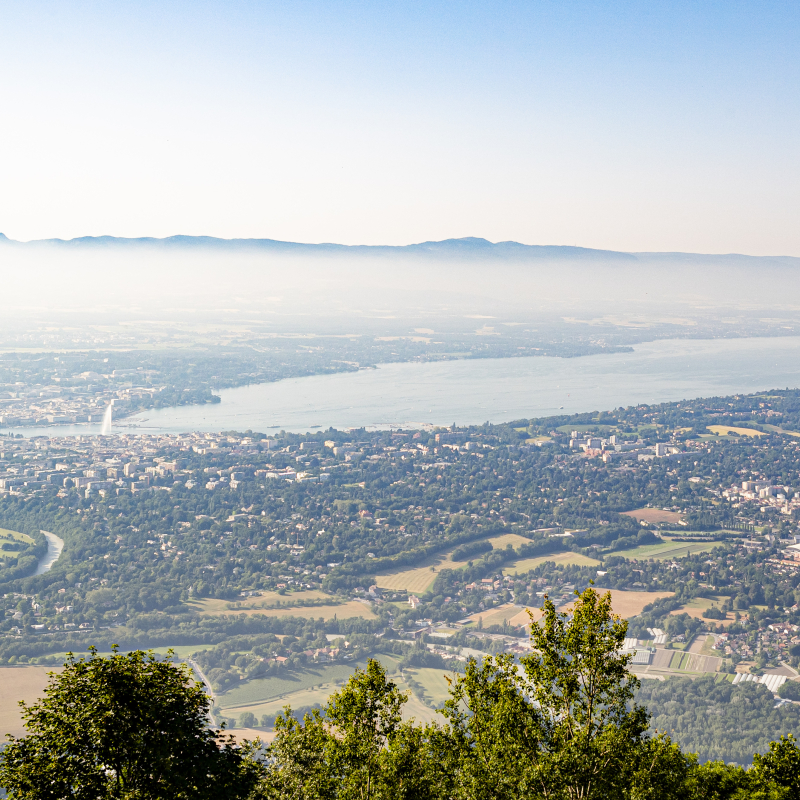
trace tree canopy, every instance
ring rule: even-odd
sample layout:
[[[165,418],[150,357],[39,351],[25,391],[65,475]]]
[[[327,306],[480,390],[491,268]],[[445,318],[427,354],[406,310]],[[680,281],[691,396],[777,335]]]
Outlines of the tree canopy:
[[[237,748],[232,741],[220,736],[208,726],[209,699],[187,668],[142,651],[125,654],[116,651],[109,657],[101,657],[94,650],[88,659],[69,656],[63,672],[52,675],[43,699],[29,707],[22,703],[27,736],[17,739],[10,737],[0,762],[0,783],[14,799],[35,800],[118,798],[173,798],[183,800],[218,797],[221,785],[229,798],[246,797],[253,779],[246,749]]]

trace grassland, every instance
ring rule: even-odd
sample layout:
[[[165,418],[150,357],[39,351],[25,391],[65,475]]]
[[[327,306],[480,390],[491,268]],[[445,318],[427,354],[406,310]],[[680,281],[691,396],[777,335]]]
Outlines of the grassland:
[[[350,664],[334,664],[311,667],[287,676],[262,678],[249,681],[218,696],[216,702],[225,715],[236,718],[245,711],[250,711],[259,717],[265,714],[275,714],[288,704],[295,708],[325,703],[330,693],[350,677],[356,666],[364,667],[364,663]],[[389,674],[396,674],[398,661],[395,656],[381,654],[375,656],[383,665]]]
[[[550,555],[521,559],[517,561],[513,562],[503,569],[503,574],[511,576],[526,573],[541,564],[549,561],[554,562],[558,565],[596,566],[602,562],[590,557],[568,551]]]
[[[301,592],[292,592],[282,595],[276,592],[263,592],[261,596],[234,601],[214,598],[208,598],[190,603],[200,614],[217,616],[226,613],[243,611],[249,613],[257,613],[276,608],[298,606],[306,602],[323,602],[330,605],[335,604],[336,600],[332,595],[316,590],[309,590]]]
[[[44,689],[48,682],[48,674],[54,668],[35,666],[23,666],[19,667],[0,667],[0,674],[3,690],[0,694],[0,735],[4,740],[5,734],[20,736],[25,734],[18,702],[23,699],[26,703],[31,703],[42,697]]]
[[[641,508],[621,513],[624,515],[629,516],[639,521],[644,521],[650,523],[677,523],[682,519],[682,515],[678,512],[668,511],[662,509],[652,508]]]
[[[458,569],[464,567],[469,561],[453,561],[452,554],[455,549],[432,556],[416,567],[395,570],[375,576],[377,585],[383,589],[390,590],[402,590],[417,594],[423,594],[432,585],[438,573],[445,569]],[[518,534],[509,533],[487,538],[495,549],[505,549],[509,544],[515,547],[525,544],[529,544],[530,540]]]
[[[33,538],[26,534],[18,532],[0,528],[0,539],[8,541],[13,540],[27,543],[29,544],[34,542]]]
[[[694,618],[703,619],[703,612],[715,605],[720,607],[726,598],[717,596],[709,598],[698,597],[691,600],[679,608],[672,611],[670,615],[677,615],[685,613]],[[728,612],[726,620],[709,620],[709,624],[717,625],[721,624],[726,627],[735,621],[733,612]],[[717,655],[717,653],[705,653],[708,655]]]
[[[528,624],[530,620],[526,610],[516,605],[510,604],[506,604],[495,608],[492,608],[473,614],[466,618],[469,622],[464,624],[475,627],[480,620],[483,627],[488,627],[492,625],[501,625],[506,622],[513,627],[517,627],[521,625]],[[534,617],[538,620],[541,616],[541,610],[537,608],[533,609]]]
[[[488,540],[496,550],[501,549],[505,549],[509,544],[516,548],[525,544],[530,544],[531,540],[518,534],[513,533],[510,533],[492,537],[491,536]]]
[[[623,557],[629,559],[643,559],[662,560],[678,558],[691,554],[711,551],[718,543],[713,541],[709,542],[676,542],[669,540],[658,544],[644,545],[626,550],[615,551],[610,555]]]
[[[769,425],[765,424],[764,427],[771,431],[782,434],[787,435],[794,437],[800,437],[800,432],[787,430],[777,426],[773,425]]]
[[[289,605],[278,607],[254,607],[229,608],[229,601],[213,599],[205,599],[189,604],[193,609],[206,616],[262,615],[276,617],[285,617],[290,616],[305,619],[318,619],[329,620],[334,618],[345,619],[360,617],[367,619],[375,619],[375,615],[367,604],[356,601],[352,601],[322,605],[303,606]],[[290,596],[286,597],[287,602],[291,602]],[[305,594],[310,596],[311,592]]]
[[[445,677],[445,670],[428,668],[405,669],[405,675],[421,686],[425,697],[418,698],[427,704],[431,704],[439,705],[449,698],[449,686]]]
[[[624,618],[629,618],[640,614],[645,606],[660,598],[667,597],[672,597],[675,593],[671,591],[658,591],[654,592],[599,589],[601,596],[610,591],[612,603],[612,608],[615,613]],[[571,609],[573,604],[570,604],[561,610]]]
[[[763,432],[749,428],[727,426],[723,425],[712,425],[707,428],[714,433],[721,436],[732,433],[736,435],[743,435],[753,437],[757,437],[765,435]]]

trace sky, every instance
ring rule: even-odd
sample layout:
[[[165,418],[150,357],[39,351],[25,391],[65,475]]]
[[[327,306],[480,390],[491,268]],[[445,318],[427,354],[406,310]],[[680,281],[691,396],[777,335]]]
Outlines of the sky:
[[[274,2],[81,2],[24,2],[0,2],[0,232],[19,240],[90,235],[155,236],[186,234],[354,244],[400,244],[465,236],[632,251],[732,253],[800,255],[800,3],[683,0],[591,2],[355,2],[342,0]]]

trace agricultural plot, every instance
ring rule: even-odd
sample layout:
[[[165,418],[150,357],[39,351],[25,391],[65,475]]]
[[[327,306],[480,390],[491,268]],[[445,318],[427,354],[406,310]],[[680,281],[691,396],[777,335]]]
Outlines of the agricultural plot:
[[[454,561],[451,556],[454,549],[450,551],[438,554],[427,559],[416,567],[396,570],[382,574],[376,576],[376,583],[380,588],[388,590],[402,590],[417,594],[424,593],[433,583],[438,573],[445,569],[458,569],[466,565],[469,561]],[[504,549],[510,544],[514,547],[530,543],[530,540],[518,534],[510,533],[487,538],[495,550]]]
[[[609,555],[625,557],[627,559],[644,559],[661,560],[674,559],[701,552],[709,552],[720,543],[716,542],[676,542],[668,540],[661,543],[649,545],[644,545],[626,550],[615,551]]]
[[[250,707],[275,698],[280,698],[324,684],[345,682],[353,672],[354,665],[336,664],[311,668],[285,676],[253,679],[222,694],[218,695],[217,702],[223,709]]]
[[[727,426],[723,425],[712,425],[707,428],[719,436],[732,434],[754,437],[759,437],[765,435],[763,432],[748,428]]]
[[[720,607],[726,598],[720,597],[705,598],[699,597],[693,599],[680,607],[670,612],[671,615],[678,615],[685,613],[694,618],[703,619],[703,612],[713,606]],[[723,620],[708,620],[709,624],[717,625],[721,624],[724,627],[731,625],[735,620],[733,612],[727,612],[727,618]]]
[[[367,619],[374,619],[375,615],[367,604],[356,601],[352,601],[336,604],[302,606],[298,605],[288,605],[277,607],[255,608],[228,608],[229,601],[209,600],[205,600],[190,604],[202,614],[209,616],[260,615],[276,617],[296,617],[304,619],[318,619],[329,620],[334,618],[341,619],[360,617]],[[316,593],[324,596],[323,593]]]
[[[523,574],[535,568],[541,564],[549,561],[559,565],[598,566],[601,562],[592,558],[578,553],[568,552],[560,553],[523,559],[513,562],[503,569],[503,574],[510,576]]]
[[[411,678],[415,683],[421,686],[424,693],[424,699],[429,703],[439,705],[449,698],[449,686],[445,677],[446,671],[441,669],[425,668],[419,668],[417,669],[407,669],[404,673],[407,678]]]
[[[662,522],[669,523],[678,523],[682,517],[681,513],[655,508],[642,508],[629,511],[622,512],[622,515],[630,516],[638,521],[644,521],[650,523],[658,523]]]
[[[718,657],[689,652],[674,652],[663,650],[657,650],[657,656],[653,661],[653,667],[680,672],[696,673],[717,673],[722,660]],[[658,654],[665,654],[659,659]]]
[[[492,545],[495,550],[501,550],[506,548],[509,544],[516,548],[522,545],[530,544],[531,540],[515,533],[509,533],[498,536],[488,538],[488,540]]]
[[[469,562],[463,561],[453,561],[451,555],[453,550],[438,554],[427,559],[416,567],[395,570],[376,576],[376,583],[380,588],[390,590],[403,590],[413,593],[423,593],[431,586],[439,572],[445,569],[457,569]]]
[[[331,687],[335,684],[346,682],[357,666],[364,668],[365,663],[351,664],[323,665],[312,667],[280,677],[261,678],[248,681],[218,696],[217,703],[223,709],[249,710],[259,707],[272,700],[280,700],[280,706],[284,705],[289,697],[323,686]],[[379,655],[378,658],[390,674],[396,671],[398,661],[394,656]],[[304,700],[303,705],[312,704],[318,700]],[[330,692],[329,688],[325,696]]]
[[[0,528],[0,540],[11,541],[17,541],[29,544],[33,542],[33,538],[26,534],[18,532]]]
[[[48,674],[53,668],[34,666],[23,666],[21,667],[0,667],[0,674],[3,690],[0,694],[0,735],[11,734],[18,737],[25,734],[19,707],[19,701],[24,701],[29,704],[42,697],[44,690],[48,683]]]
[[[513,604],[507,604],[502,606],[485,610],[474,614],[467,618],[469,625],[477,625],[480,619],[483,627],[488,627],[495,624],[500,625],[506,622],[513,627],[528,624],[531,619],[525,609]],[[536,620],[540,619],[542,614],[541,609],[535,608],[532,611]]]
[[[674,596],[674,591],[661,591],[653,592],[597,589],[603,595],[610,591],[612,602],[612,608],[615,613],[624,618],[629,618],[640,614],[645,606],[660,598]],[[570,604],[561,610],[571,609],[573,604]]]

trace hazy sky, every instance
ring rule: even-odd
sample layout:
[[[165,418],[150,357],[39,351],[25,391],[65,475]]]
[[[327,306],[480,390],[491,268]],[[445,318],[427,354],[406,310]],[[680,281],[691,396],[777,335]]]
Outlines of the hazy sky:
[[[391,244],[465,236],[629,250],[675,250],[800,255],[800,3],[777,2],[622,2],[312,2],[84,2],[0,2],[0,231],[18,239],[107,234],[127,236],[185,234]]]

